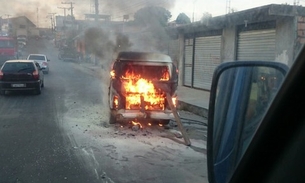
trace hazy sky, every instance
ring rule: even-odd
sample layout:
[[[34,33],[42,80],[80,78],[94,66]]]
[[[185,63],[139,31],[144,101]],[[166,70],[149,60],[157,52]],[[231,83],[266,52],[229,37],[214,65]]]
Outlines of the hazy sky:
[[[205,12],[211,13],[214,16],[226,14],[227,0],[154,0],[99,0],[99,10],[101,14],[109,14],[117,20],[122,20],[122,16],[128,13],[131,17],[139,8],[149,5],[159,5],[168,9],[172,14],[172,21],[176,18],[179,13],[184,12],[192,19],[194,14],[194,20],[199,20]],[[39,26],[45,26],[49,24],[50,20],[51,19],[47,18],[49,13],[55,13],[58,15],[64,15],[64,10],[57,7],[69,7],[69,4],[62,4],[62,2],[73,2],[74,9],[74,13],[77,18],[84,19],[84,13],[94,13],[94,0],[72,0],[68,1],[60,0],[12,0],[8,1],[4,0],[0,0],[1,9],[0,14],[3,18],[23,15],[29,17],[36,25],[38,21]],[[288,4],[292,5],[296,0],[231,0],[230,7],[238,11],[260,6],[270,4]],[[305,6],[305,0],[298,0],[301,5]],[[71,12],[67,10],[67,15]]]

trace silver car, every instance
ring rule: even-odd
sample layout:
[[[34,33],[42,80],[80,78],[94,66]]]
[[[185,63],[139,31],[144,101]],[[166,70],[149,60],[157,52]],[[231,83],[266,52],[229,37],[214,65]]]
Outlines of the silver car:
[[[49,72],[49,63],[47,62],[51,61],[47,58],[47,56],[43,54],[29,54],[29,57],[28,55],[27,60],[33,60],[39,63],[40,66],[44,74],[48,74]]]

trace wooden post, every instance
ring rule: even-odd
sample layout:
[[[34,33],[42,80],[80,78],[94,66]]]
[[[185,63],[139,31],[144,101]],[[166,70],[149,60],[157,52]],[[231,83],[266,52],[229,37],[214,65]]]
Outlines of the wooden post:
[[[191,145],[191,142],[184,128],[183,127],[182,123],[175,106],[174,105],[172,101],[171,95],[168,93],[166,93],[166,97],[169,105],[173,113],[177,123],[180,131],[181,131],[183,137],[186,145],[189,146]]]

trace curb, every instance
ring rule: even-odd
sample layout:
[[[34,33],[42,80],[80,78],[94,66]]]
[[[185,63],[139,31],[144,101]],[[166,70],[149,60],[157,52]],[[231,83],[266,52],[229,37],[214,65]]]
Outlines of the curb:
[[[194,105],[181,101],[178,100],[178,107],[176,107],[180,110],[183,110],[188,111],[194,114],[198,115],[202,117],[208,118],[208,109],[207,109]]]

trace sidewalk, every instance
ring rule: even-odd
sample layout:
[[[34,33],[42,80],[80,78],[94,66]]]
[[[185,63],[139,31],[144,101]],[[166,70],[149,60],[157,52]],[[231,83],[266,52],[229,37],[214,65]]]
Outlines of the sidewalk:
[[[177,94],[178,96],[178,109],[188,111],[199,116],[207,118],[208,116],[208,112],[209,102],[210,92],[208,91],[200,90],[182,86],[178,86]],[[99,73],[101,72],[101,66],[94,65],[93,63],[80,63],[78,64],[94,72]]]
[[[178,96],[178,108],[181,110],[185,110],[193,113],[200,116],[208,118],[208,112],[209,102],[210,92],[208,91],[200,90],[182,86],[178,86],[177,94]]]

